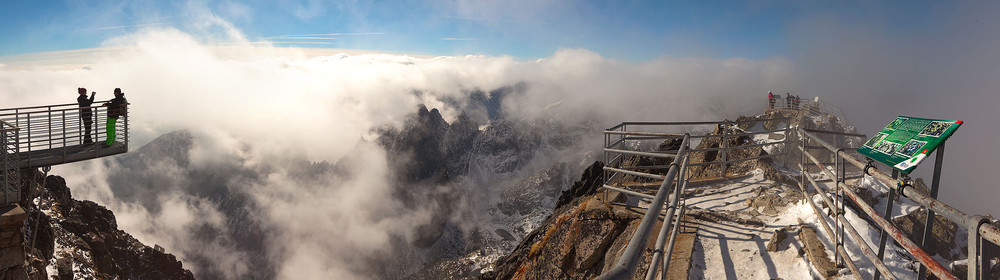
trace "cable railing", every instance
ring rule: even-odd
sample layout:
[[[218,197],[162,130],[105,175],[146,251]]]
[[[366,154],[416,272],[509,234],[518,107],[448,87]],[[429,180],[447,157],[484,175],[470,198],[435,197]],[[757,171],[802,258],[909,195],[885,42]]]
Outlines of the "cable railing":
[[[940,279],[958,279],[953,273],[935,260],[920,246],[909,238],[889,221],[891,213],[893,195],[901,195],[931,211],[927,217],[932,217],[935,213],[968,230],[968,264],[967,279],[984,279],[989,271],[991,258],[983,254],[985,242],[1000,244],[1000,231],[983,216],[966,214],[912,187],[909,182],[896,179],[878,171],[876,167],[847,153],[844,148],[834,146],[817,136],[815,132],[799,129],[801,140],[798,150],[802,151],[800,190],[805,193],[806,179],[820,195],[823,201],[829,209],[836,209],[833,228],[822,218],[824,212],[810,199],[806,199],[820,218],[820,223],[829,235],[836,240],[836,260],[847,264],[856,278],[861,279],[860,274],[851,257],[844,248],[844,236],[848,237],[861,249],[862,253],[877,269],[875,278],[898,279],[883,263],[886,235],[890,236],[922,265],[917,277],[923,278],[924,269]],[[847,187],[845,176],[845,168],[850,165],[860,169],[866,174],[877,179],[890,189],[885,213],[880,214],[853,190]],[[877,254],[861,237],[845,217],[844,198],[848,199],[876,223],[882,232]],[[831,170],[807,150],[807,142],[814,142],[837,155],[836,167]],[[809,175],[807,159],[829,177],[837,178],[832,199],[826,195],[831,191],[822,187]],[[923,239],[928,240],[930,222],[925,222]],[[937,167],[941,164],[943,147],[939,147]]]
[[[9,143],[5,145],[5,149],[9,149],[10,158],[16,168],[31,168],[72,162],[126,152],[128,148],[129,131],[128,105],[114,125],[116,140],[109,146],[103,145],[109,137],[107,133],[108,107],[104,106],[80,107],[75,103],[40,106],[0,109],[0,120],[18,129],[10,135],[4,135],[6,140],[10,136]],[[89,109],[92,123],[87,127],[84,117]],[[105,102],[95,102],[95,104],[102,104]]]
[[[780,153],[730,159],[729,155],[733,150],[750,149],[761,149],[766,146],[785,145],[788,141],[788,128],[778,128],[780,124],[788,125],[789,118],[778,118],[737,121],[690,122],[625,122],[605,130],[605,162],[603,187],[606,201],[608,191],[614,191],[626,195],[650,200],[648,208],[618,261],[613,267],[598,277],[598,279],[630,279],[636,274],[643,250],[664,207],[663,223],[657,236],[650,266],[644,275],[646,279],[656,279],[658,275],[665,280],[670,264],[670,258],[679,230],[680,221],[686,208],[683,194],[693,174],[689,173],[691,166],[719,165],[720,177],[725,178],[730,164],[785,155]],[[782,140],[762,143],[740,143],[731,146],[729,139],[775,133],[783,134]],[[694,136],[689,133],[665,132],[673,128],[689,128],[708,125],[718,133]],[[717,147],[691,148],[692,139],[706,139],[719,138]],[[692,153],[718,153],[714,160],[696,163],[690,163]],[[761,123],[775,128],[756,132],[740,129],[738,124]],[[644,141],[658,141],[668,145],[665,150],[658,148],[654,151],[642,151]],[[639,187],[660,186],[654,195],[642,193]],[[657,127],[660,131],[638,131],[630,129],[651,127]],[[644,157],[651,165],[626,163],[626,161],[641,162]],[[653,171],[668,169],[664,175]],[[672,159],[671,163],[659,162],[667,159]]]

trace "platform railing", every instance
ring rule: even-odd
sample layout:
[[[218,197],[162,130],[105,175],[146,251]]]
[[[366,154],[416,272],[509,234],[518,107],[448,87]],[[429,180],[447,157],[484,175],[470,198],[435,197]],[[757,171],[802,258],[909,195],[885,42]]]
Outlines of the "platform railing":
[[[34,167],[40,165],[50,165],[97,157],[105,155],[108,151],[102,151],[101,146],[107,138],[106,128],[108,107],[101,105],[107,101],[101,101],[90,107],[80,107],[75,103],[40,106],[0,109],[0,120],[20,129],[15,133],[16,139],[13,146],[15,153],[14,160],[19,168]],[[113,147],[119,150],[127,151],[129,135],[128,125],[129,121],[128,112],[128,105],[115,124],[117,139]],[[83,109],[91,109],[93,122],[91,126],[90,137],[91,143],[85,143],[87,134],[83,119]],[[71,153],[78,157],[70,157]],[[80,155],[88,153],[91,155]]]
[[[843,248],[843,228],[848,229],[848,236],[855,241],[869,261],[875,265],[879,274],[888,279],[897,278],[883,265],[881,254],[875,254],[873,249],[856,233],[844,217],[845,212],[843,199],[848,198],[876,223],[883,231],[887,233],[932,274],[940,279],[958,279],[952,272],[939,263],[888,220],[892,217],[884,217],[846,185],[843,171],[849,164],[862,170],[866,174],[877,179],[890,189],[890,197],[895,194],[904,196],[923,207],[929,209],[968,230],[968,266],[967,279],[984,279],[989,271],[990,265],[990,256],[984,256],[983,246],[987,243],[1000,244],[1000,230],[983,216],[966,214],[911,187],[909,182],[898,180],[878,171],[876,167],[823,140],[812,132],[799,129],[803,141],[798,149],[806,151],[806,141],[814,142],[837,154],[837,165],[832,172],[810,153],[804,151],[803,155],[829,177],[838,178],[835,187],[833,199],[825,195],[831,191],[819,186],[807,172],[805,157],[800,168],[803,175],[820,194],[824,201],[830,209],[837,209],[835,220],[840,223],[831,228],[822,217],[823,213],[811,200],[807,199],[821,219],[821,223],[828,234],[837,240],[837,258],[845,261],[856,276],[860,278],[857,269],[851,261],[852,259]],[[805,182],[801,181],[800,188],[804,193]]]
[[[644,248],[652,232],[652,227],[660,217],[664,206],[663,222],[657,237],[650,267],[645,273],[646,279],[656,279],[657,274],[664,280],[669,269],[670,258],[679,229],[686,203],[683,194],[691,176],[688,172],[690,167],[705,165],[720,165],[720,177],[725,178],[729,166],[734,163],[758,159],[783,156],[783,153],[769,154],[749,158],[731,159],[727,156],[732,150],[759,148],[764,146],[783,145],[788,143],[788,128],[780,128],[756,132],[742,132],[735,128],[736,124],[753,122],[768,123],[777,128],[781,123],[787,127],[789,119],[783,117],[759,120],[696,122],[625,122],[605,130],[605,156],[604,179],[605,201],[607,201],[607,191],[615,191],[631,197],[651,200],[643,218],[615,266],[604,273],[597,279],[631,279],[635,273]],[[767,143],[747,143],[730,147],[729,142],[730,138],[773,133],[785,134],[783,140]],[[675,151],[643,151],[643,142],[648,141],[662,142],[671,139],[680,140]],[[623,166],[623,162],[629,157],[643,157],[649,159],[672,159],[670,164]],[[718,152],[719,156],[714,161],[689,163],[691,152]],[[702,139],[720,138],[720,147],[691,149],[692,139]],[[720,134],[695,135],[668,131],[686,128],[691,132],[699,127],[717,130]],[[642,193],[631,186],[650,186],[654,184],[660,186],[654,195]],[[625,180],[626,175],[649,183],[629,184]],[[658,174],[651,171],[668,169],[667,174]],[[649,131],[652,126],[657,131]],[[667,196],[673,194],[668,201]],[[642,131],[631,130],[638,128]]]
[[[0,200],[0,205],[5,205],[18,202],[20,197],[19,174],[15,160],[15,156],[18,150],[18,136],[19,127],[0,119],[0,173],[0,189],[0,193],[3,197]]]

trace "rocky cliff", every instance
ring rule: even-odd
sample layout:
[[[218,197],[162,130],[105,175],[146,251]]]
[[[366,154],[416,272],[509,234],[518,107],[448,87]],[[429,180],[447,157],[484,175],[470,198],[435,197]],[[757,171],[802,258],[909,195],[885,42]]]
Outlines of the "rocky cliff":
[[[25,208],[28,218],[25,223],[25,244],[35,246],[28,248],[27,254],[30,266],[29,279],[46,279],[57,276],[61,279],[194,279],[193,274],[182,266],[175,256],[144,244],[118,228],[114,213],[106,208],[91,201],[82,201],[74,199],[64,179],[58,176],[49,176],[43,179],[43,174],[34,171],[22,172],[27,192],[27,186],[39,186],[44,179],[45,184],[36,205],[23,200],[21,205],[29,205]]]

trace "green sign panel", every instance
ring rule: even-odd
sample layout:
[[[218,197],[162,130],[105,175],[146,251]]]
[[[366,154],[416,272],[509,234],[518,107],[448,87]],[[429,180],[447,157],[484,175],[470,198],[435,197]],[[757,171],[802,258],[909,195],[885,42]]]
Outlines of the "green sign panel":
[[[926,157],[948,138],[952,135],[963,122],[959,120],[938,120],[899,116],[878,132],[861,147],[857,151],[877,161],[887,164],[905,173],[910,172]]]

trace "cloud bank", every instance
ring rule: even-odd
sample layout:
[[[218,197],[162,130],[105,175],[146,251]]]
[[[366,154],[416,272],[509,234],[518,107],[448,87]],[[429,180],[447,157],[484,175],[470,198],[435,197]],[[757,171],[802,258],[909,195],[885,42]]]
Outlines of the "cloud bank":
[[[372,142],[377,128],[397,126],[421,104],[440,110],[447,121],[456,119],[470,92],[524,84],[524,92],[506,97],[501,104],[510,118],[575,123],[585,120],[599,129],[624,120],[717,119],[759,110],[757,92],[771,84],[781,84],[791,71],[790,63],[780,58],[757,60],[666,57],[642,63],[625,63],[582,49],[564,49],[546,58],[530,61],[491,56],[423,57],[389,54],[346,54],[310,56],[308,52],[250,44],[230,26],[223,24],[219,33],[230,42],[243,40],[244,45],[212,45],[216,40],[170,28],[149,29],[109,40],[102,51],[90,52],[95,59],[84,67],[57,65],[0,69],[0,93],[8,107],[71,102],[77,86],[98,92],[98,99],[109,97],[112,88],[122,88],[130,102],[132,152],[161,135],[178,130],[190,131],[192,142],[185,158],[146,159],[152,168],[137,170],[120,161],[105,159],[57,167],[53,173],[64,175],[78,198],[97,201],[115,211],[121,227],[146,243],[157,243],[178,255],[186,264],[207,262],[212,265],[191,267],[197,275],[235,279],[252,276],[257,265],[269,266],[280,279],[309,279],[385,277],[370,263],[384,259],[400,242],[413,241],[415,228],[429,221],[436,206],[404,207],[394,193],[384,150]],[[225,206],[232,200],[243,200],[254,207],[238,222]],[[194,180],[213,182],[213,174],[238,174],[207,186],[192,187]],[[242,233],[242,223],[253,223],[261,232]],[[252,240],[260,245],[249,251],[243,241]],[[205,231],[219,231],[216,238],[205,238]],[[596,144],[600,135],[580,141]]]
[[[306,50],[278,48],[249,42],[231,25],[217,19],[207,20],[201,32],[187,32],[171,28],[152,28],[110,39],[100,51],[87,52],[87,62],[4,65],[0,67],[0,93],[7,107],[73,102],[76,87],[86,87],[106,99],[114,87],[122,88],[131,102],[132,150],[168,132],[185,129],[193,136],[188,158],[156,161],[156,168],[139,172],[110,159],[56,167],[54,174],[64,175],[77,198],[94,200],[113,209],[122,228],[144,242],[160,244],[188,263],[209,262],[211,266],[193,268],[196,274],[230,278],[248,278],[259,264],[273,269],[276,279],[372,278],[384,275],[369,265],[391,253],[394,245],[411,240],[416,227],[430,219],[435,207],[407,208],[393,195],[385,151],[372,143],[375,128],[398,125],[421,104],[439,109],[447,121],[454,120],[471,90],[489,90],[524,83],[524,92],[506,97],[502,105],[510,116],[526,120],[551,120],[607,127],[624,120],[714,120],[761,112],[767,90],[788,91],[807,97],[817,96],[841,106],[861,132],[870,134],[898,114],[967,121],[948,144],[941,200],[970,213],[1000,213],[991,200],[999,195],[988,178],[992,159],[1000,157],[993,144],[1000,134],[991,124],[998,120],[998,68],[993,50],[1000,46],[999,22],[981,7],[961,7],[947,12],[943,25],[928,29],[928,33],[894,37],[864,20],[860,23],[824,17],[798,19],[789,56],[760,59],[664,57],[637,63],[609,59],[587,49],[563,49],[541,59],[524,61],[502,56],[423,57],[383,53],[315,55]],[[243,227],[220,209],[229,202],[212,198],[217,193],[233,193],[256,207],[242,216],[262,229],[245,238],[261,245],[252,252],[228,237],[200,239],[205,230],[239,231]],[[206,189],[192,189],[189,169],[202,179],[218,172],[237,175]],[[133,176],[158,179],[156,184],[122,184],[113,177],[127,170]],[[261,253],[262,261],[247,252]]]

